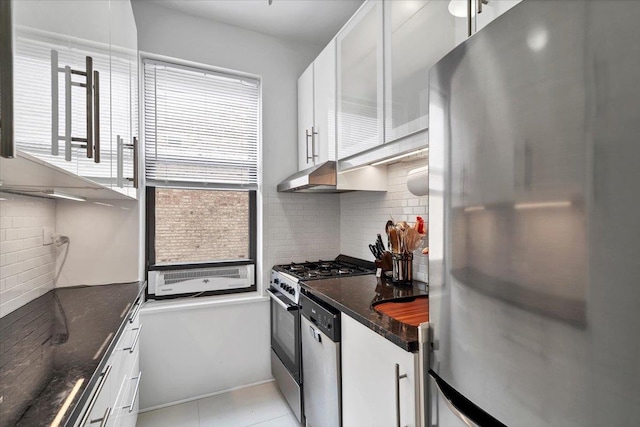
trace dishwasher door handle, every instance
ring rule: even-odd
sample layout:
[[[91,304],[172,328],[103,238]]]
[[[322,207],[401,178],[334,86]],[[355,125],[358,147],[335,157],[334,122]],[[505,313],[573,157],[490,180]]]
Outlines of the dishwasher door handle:
[[[320,331],[315,329],[313,326],[309,326],[310,333],[314,340],[320,343],[322,342],[322,339]]]

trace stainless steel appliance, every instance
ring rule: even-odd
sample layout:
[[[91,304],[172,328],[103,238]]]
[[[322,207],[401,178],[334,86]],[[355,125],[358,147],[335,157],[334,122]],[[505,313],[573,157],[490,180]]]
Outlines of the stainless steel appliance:
[[[301,350],[300,310],[298,305],[300,298],[300,286],[299,281],[305,281],[339,276],[341,277],[375,273],[375,267],[374,263],[343,255],[339,255],[335,260],[285,264],[274,266],[271,273],[270,287],[267,291],[271,299],[271,365],[272,373],[279,388],[300,422],[304,421],[303,384]]]
[[[339,427],[341,423],[341,383],[340,360],[340,313],[316,300],[312,296],[303,294],[300,299],[300,303],[302,315],[302,326],[301,330],[302,344],[304,388],[304,400],[306,423],[306,427]]]
[[[640,324],[640,92],[640,1],[545,1],[525,0],[444,57],[430,72],[429,140],[430,320],[434,349],[429,371],[430,413],[425,426],[479,425],[540,426],[612,426],[637,425],[640,415]]]

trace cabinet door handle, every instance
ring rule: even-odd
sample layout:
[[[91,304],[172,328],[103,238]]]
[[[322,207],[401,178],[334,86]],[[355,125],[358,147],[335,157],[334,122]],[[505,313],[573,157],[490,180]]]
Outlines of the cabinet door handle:
[[[133,143],[129,144],[125,144],[121,137],[120,141],[122,144],[122,148],[132,149],[133,155],[133,178],[125,178],[134,183],[134,188],[138,188],[138,164],[137,166],[138,158],[138,153],[137,149],[138,145],[137,139],[135,136],[133,139]],[[124,163],[123,152],[122,155],[122,178],[124,181]]]
[[[92,57],[88,56],[86,58],[86,83],[85,85],[86,93],[86,146],[87,158],[93,158],[94,154],[93,129],[93,119],[94,121],[93,112],[93,62]]]
[[[13,35],[12,14],[11,10],[13,1],[0,1],[0,35],[0,51],[3,55],[0,61],[0,85],[2,89],[0,99],[0,156],[6,158],[13,158],[15,155],[13,116],[13,43],[12,39]]]
[[[70,66],[64,66],[65,84],[65,133],[64,137],[65,145],[65,161],[71,161],[72,153],[72,105],[72,87],[71,70]]]
[[[51,134],[51,153],[54,157],[59,155],[59,96],[58,92],[59,88],[58,83],[58,74],[59,70],[58,65],[58,51],[51,49],[51,99],[52,111]]]
[[[136,307],[134,311],[131,314],[128,320],[130,322],[128,323],[133,323],[141,307],[142,301],[141,302],[140,298],[136,304]]]
[[[141,377],[142,372],[140,370],[139,374],[136,379],[136,383],[132,397],[129,407],[129,412],[132,412],[135,406],[135,403],[139,389]]]
[[[127,348],[124,348],[124,350],[129,350],[129,353],[133,353],[135,351],[135,347],[136,347],[139,340],[143,324],[139,324],[141,325],[137,328],[131,329],[133,330],[137,330],[137,333],[131,346]]]
[[[124,167],[123,162],[124,162],[123,158],[124,152],[123,154],[124,145],[121,137],[117,134],[117,172],[116,183],[117,187],[121,188],[123,187],[123,183]]]
[[[314,127],[311,128],[312,149],[312,157],[315,158],[319,157],[318,153],[317,155],[316,152],[316,140],[315,136],[318,135],[318,132],[316,132]]]
[[[102,375],[95,392],[79,425],[84,427],[88,420],[100,394],[112,369],[112,365],[108,365]],[[105,412],[106,417],[107,419],[109,414]],[[108,412],[110,409],[108,407]]]
[[[478,14],[482,13],[482,5],[484,4],[488,4],[488,0],[477,0],[477,12]]]
[[[138,166],[139,156],[138,150],[139,148],[138,139],[137,137],[133,137],[133,172],[134,174],[133,178],[134,188],[138,189],[139,183],[139,164]]]
[[[396,414],[396,423],[397,427],[401,427],[400,400],[400,380],[408,377],[404,374],[400,375],[399,370],[400,369],[399,364],[395,364],[395,392]]]
[[[474,0],[467,0],[467,21],[468,36],[469,38],[472,34],[472,1]]]
[[[93,110],[94,114],[94,163],[100,163],[100,94],[99,75],[99,71],[95,70],[94,69],[93,74],[94,97],[93,98],[94,106]]]
[[[104,414],[101,418],[91,420],[89,424],[93,424],[99,422],[100,422],[100,426],[98,427],[105,427],[107,424],[109,417],[110,417],[112,408],[111,407],[107,407]]]
[[[310,131],[307,129],[305,129],[306,139],[306,158],[307,162],[311,161],[313,158],[313,156],[309,156],[309,139],[310,137],[313,138],[313,134],[308,132]]]

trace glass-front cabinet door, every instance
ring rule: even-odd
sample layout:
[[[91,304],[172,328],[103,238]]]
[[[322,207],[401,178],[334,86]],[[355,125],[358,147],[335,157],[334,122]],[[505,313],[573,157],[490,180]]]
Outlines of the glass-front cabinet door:
[[[456,17],[449,12],[448,2],[424,0],[394,0],[384,2],[385,66],[385,143],[428,128],[428,70],[461,41],[456,39]]]
[[[138,82],[137,78],[138,64],[137,35],[135,20],[130,2],[126,1],[112,1],[111,6],[111,95],[112,104],[111,115],[112,124],[109,142],[111,146],[112,177],[112,189],[136,198],[137,159],[138,121],[137,103],[138,95]]]
[[[380,145],[383,141],[383,34],[382,30],[383,20],[383,1],[369,1],[357,12],[337,36],[337,94],[338,112],[337,116],[338,136],[337,148],[338,159],[342,159]]]
[[[88,2],[53,0],[12,1],[14,33],[14,117],[16,148],[78,175],[88,177],[94,180],[110,174],[109,159],[101,156],[100,142],[109,136],[109,93],[110,47],[109,20],[109,0],[96,0]]]

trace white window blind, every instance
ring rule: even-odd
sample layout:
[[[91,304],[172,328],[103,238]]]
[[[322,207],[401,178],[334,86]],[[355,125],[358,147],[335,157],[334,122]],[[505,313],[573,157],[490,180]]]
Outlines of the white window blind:
[[[260,106],[259,97],[259,80],[202,70],[150,60],[144,60],[145,171],[147,182],[151,185],[190,183],[212,183],[231,187],[256,188],[258,181],[258,146]]]

